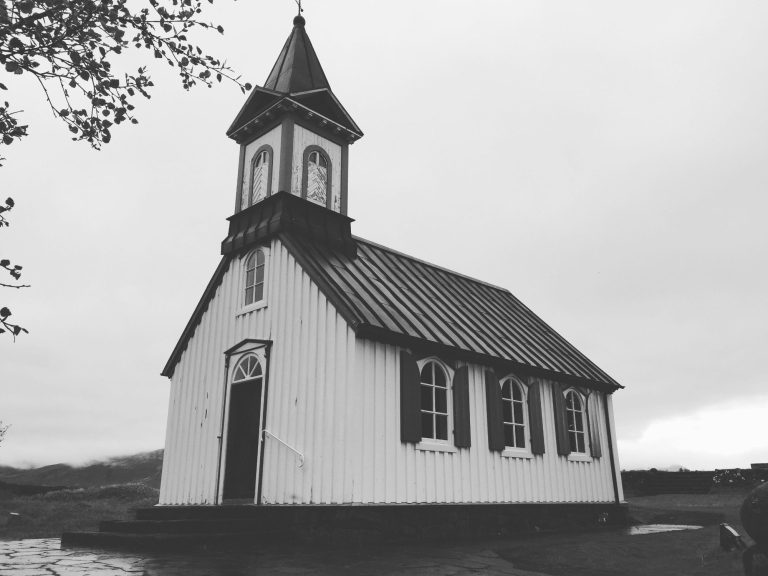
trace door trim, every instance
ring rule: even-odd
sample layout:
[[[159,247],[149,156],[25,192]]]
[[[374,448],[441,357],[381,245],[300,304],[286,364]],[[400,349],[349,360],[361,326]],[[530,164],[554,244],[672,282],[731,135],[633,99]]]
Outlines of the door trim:
[[[217,436],[218,447],[214,501],[216,505],[224,505],[222,477],[224,473],[223,456],[225,433],[228,422],[229,402],[231,387],[231,370],[238,362],[231,362],[238,357],[251,352],[262,353],[265,365],[262,383],[260,424],[260,428],[264,428],[266,413],[267,390],[270,370],[270,353],[273,342],[272,340],[253,339],[245,339],[224,352],[225,359],[224,366],[224,379],[222,389],[222,405],[219,432]],[[255,489],[255,504],[261,504],[261,492],[263,453],[263,435],[259,432],[257,468],[256,474],[257,482]]]

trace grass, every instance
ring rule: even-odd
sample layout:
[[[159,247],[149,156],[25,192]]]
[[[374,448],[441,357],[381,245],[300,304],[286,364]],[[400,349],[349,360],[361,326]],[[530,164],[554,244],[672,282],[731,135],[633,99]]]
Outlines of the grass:
[[[520,568],[547,573],[556,576],[606,576],[610,575],[633,576],[674,576],[685,575],[708,576],[741,576],[743,572],[740,552],[724,552],[719,548],[719,523],[727,522],[736,528],[747,542],[751,543],[740,525],[739,508],[749,489],[715,489],[709,494],[676,494],[628,497],[631,516],[640,523],[653,523],[699,525],[704,527],[698,530],[630,536],[614,531],[548,536],[520,542],[506,542],[494,548],[497,553]],[[764,567],[761,574],[768,574]]]
[[[8,491],[0,491],[0,540],[14,540],[28,538],[37,538],[60,537],[64,530],[96,530],[100,521],[108,519],[132,519],[132,508],[155,505],[158,500],[158,490],[142,484],[121,484],[94,488],[84,488],[59,490],[37,495],[23,496],[16,495]],[[10,516],[10,512],[15,512],[19,516]]]

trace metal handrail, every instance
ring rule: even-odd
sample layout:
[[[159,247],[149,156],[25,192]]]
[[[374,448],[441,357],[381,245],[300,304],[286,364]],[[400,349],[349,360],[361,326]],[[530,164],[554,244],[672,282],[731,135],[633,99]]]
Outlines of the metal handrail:
[[[262,434],[266,437],[270,437],[277,441],[296,454],[299,460],[297,467],[302,468],[304,464],[305,459],[303,454],[298,450],[284,441],[273,433],[266,429],[262,429]]]

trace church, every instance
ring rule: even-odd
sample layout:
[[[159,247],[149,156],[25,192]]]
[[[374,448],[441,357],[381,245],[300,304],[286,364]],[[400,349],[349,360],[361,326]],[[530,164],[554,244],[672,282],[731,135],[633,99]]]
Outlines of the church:
[[[332,91],[300,14],[263,86],[254,88],[226,133],[239,147],[237,186],[228,231],[221,244],[221,260],[163,370],[171,386],[159,507],[211,506],[235,504],[263,507],[364,506],[430,509],[428,505],[493,505],[493,510],[520,510],[522,505],[586,507],[592,511],[620,508],[623,500],[611,396],[622,387],[508,291],[355,236],[347,210],[349,193],[364,194],[364,183],[348,184],[349,147],[364,135]]]

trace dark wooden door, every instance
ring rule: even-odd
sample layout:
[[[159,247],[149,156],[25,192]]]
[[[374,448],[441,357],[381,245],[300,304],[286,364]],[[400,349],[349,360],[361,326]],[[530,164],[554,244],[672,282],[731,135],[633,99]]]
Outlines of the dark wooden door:
[[[258,457],[261,409],[262,378],[232,384],[230,400],[223,499],[247,499],[253,501],[256,493],[256,477]]]

